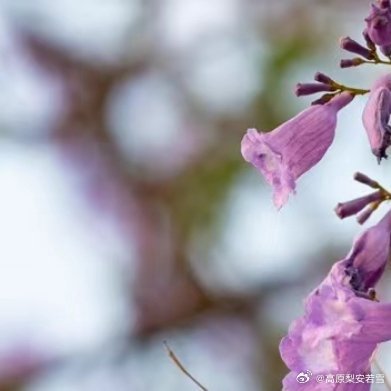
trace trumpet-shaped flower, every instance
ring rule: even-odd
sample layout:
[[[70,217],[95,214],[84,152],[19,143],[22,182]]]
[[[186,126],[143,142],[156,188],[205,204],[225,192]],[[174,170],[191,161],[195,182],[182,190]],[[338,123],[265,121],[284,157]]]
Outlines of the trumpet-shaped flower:
[[[339,390],[366,391],[370,389],[370,384],[321,384],[316,381],[318,375],[339,374],[348,374],[365,375],[370,373],[370,359],[378,343],[391,339],[391,304],[377,302],[374,288],[384,271],[390,253],[391,211],[378,224],[364,232],[355,242],[349,255],[334,265],[325,280],[310,294],[305,303],[305,314],[291,325],[288,335],[281,340],[280,351],[283,359],[291,371],[283,381],[285,391],[316,391]],[[306,371],[311,371],[312,376],[306,384],[299,383],[296,379],[299,374]]]
[[[242,141],[241,150],[244,159],[257,168],[274,189],[274,202],[277,208],[283,206],[288,199],[290,193],[295,191],[296,181],[299,177],[320,161],[332,143],[335,133],[338,111],[352,101],[353,97],[350,93],[345,92],[336,96],[324,105],[315,105],[307,109],[269,133],[259,133],[254,129],[249,129]]]

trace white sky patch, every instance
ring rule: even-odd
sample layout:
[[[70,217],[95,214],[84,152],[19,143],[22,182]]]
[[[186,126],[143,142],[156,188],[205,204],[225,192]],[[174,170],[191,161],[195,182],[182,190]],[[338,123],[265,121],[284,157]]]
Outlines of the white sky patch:
[[[81,225],[78,216],[81,212],[71,197],[75,196],[67,186],[61,169],[52,152],[44,147],[33,149],[2,145],[0,149],[0,180],[2,184],[0,203],[0,347],[12,349],[13,344],[18,346],[21,339],[27,340],[31,346],[57,354],[92,348],[120,332],[127,326],[125,320],[129,314],[122,299],[120,271],[106,260],[98,243],[94,246],[86,246],[87,228]]]
[[[199,135],[185,116],[180,94],[162,74],[150,72],[135,80],[129,80],[113,91],[108,108],[108,117],[110,128],[113,132],[125,156],[155,172],[155,174],[168,173],[177,167],[181,167],[184,161],[197,147]]]
[[[141,5],[139,0],[115,0],[105,1],[85,0],[81,1],[75,0],[58,0],[54,2],[49,0],[37,0],[33,2],[25,1],[2,0],[1,4],[12,18],[53,40],[57,41],[62,45],[76,51],[80,56],[88,58],[96,58],[107,61],[114,61],[123,54],[127,47],[130,38],[129,34],[134,24],[138,22],[141,15]]]
[[[190,90],[205,106],[207,110],[220,113],[233,114],[239,113],[248,108],[248,104],[252,101],[259,90],[261,82],[260,77],[261,73],[258,61],[258,49],[252,40],[244,37],[242,39],[234,40],[221,39],[210,42],[203,47],[189,62],[189,67],[186,82]]]
[[[240,14],[241,9],[239,0],[216,0],[212,1],[206,0],[166,0],[162,6],[161,27],[165,38],[169,46],[181,48],[187,48],[192,45],[205,39],[218,33],[229,33],[236,30],[241,19]]]
[[[303,271],[311,255],[317,247],[314,237],[314,225],[302,215],[298,209],[286,207],[278,213],[272,202],[270,189],[262,188],[262,178],[255,172],[249,173],[240,178],[230,194],[222,211],[222,233],[213,246],[210,255],[211,259],[207,265],[201,261],[194,264],[201,276],[212,290],[224,288],[247,291],[250,286],[257,286],[277,280],[285,280]],[[203,259],[205,256],[199,248],[195,253],[195,260]],[[207,268],[206,273],[200,268]]]

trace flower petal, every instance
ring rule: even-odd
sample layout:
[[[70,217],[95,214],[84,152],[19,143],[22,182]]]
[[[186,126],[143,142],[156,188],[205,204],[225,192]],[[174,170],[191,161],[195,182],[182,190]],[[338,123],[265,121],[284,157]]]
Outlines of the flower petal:
[[[254,129],[249,129],[242,141],[241,150],[244,159],[249,162],[260,171],[267,181],[274,188],[274,202],[278,209],[285,204],[288,199],[290,193],[294,192],[297,179],[321,160],[333,141],[336,125],[338,111],[352,101],[353,97],[350,93],[344,93],[337,96],[326,104],[312,106],[278,127],[274,131],[267,133],[259,133]]]

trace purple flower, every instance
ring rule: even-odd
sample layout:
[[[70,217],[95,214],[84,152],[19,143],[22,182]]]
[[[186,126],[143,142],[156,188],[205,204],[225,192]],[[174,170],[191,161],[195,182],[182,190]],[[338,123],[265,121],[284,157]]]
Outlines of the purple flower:
[[[363,123],[367,133],[372,151],[375,156],[377,156],[379,163],[382,158],[387,158],[386,150],[391,143],[391,129],[388,124],[391,112],[391,75],[386,75],[377,80],[372,87],[367,103],[363,112]]]
[[[372,41],[383,49],[387,47],[391,44],[391,11],[388,6],[384,7],[382,6],[381,8],[373,4],[370,15],[365,19],[367,26],[366,30],[368,35]]]
[[[259,133],[254,129],[249,129],[241,144],[241,152],[245,160],[249,162],[258,169],[268,182],[274,189],[274,202],[277,208],[283,206],[288,199],[290,193],[294,191],[296,186],[296,179],[320,161],[333,141],[337,120],[337,112],[353,100],[353,96],[348,93],[342,93],[323,105],[312,106],[278,127],[274,131],[267,133]]]
[[[348,256],[334,265],[326,278],[309,296],[305,302],[305,314],[292,323],[287,336],[282,339],[280,346],[281,356],[291,371],[283,380],[284,391],[335,390],[335,384],[320,384],[316,382],[316,375],[337,374],[369,374],[371,357],[378,343],[391,340],[391,303],[381,303],[377,301],[374,288],[384,271],[390,252],[391,210],[378,224],[365,231],[355,242]],[[370,390],[370,384],[341,384],[337,390]],[[295,377],[308,370],[313,374],[307,383],[299,384]]]

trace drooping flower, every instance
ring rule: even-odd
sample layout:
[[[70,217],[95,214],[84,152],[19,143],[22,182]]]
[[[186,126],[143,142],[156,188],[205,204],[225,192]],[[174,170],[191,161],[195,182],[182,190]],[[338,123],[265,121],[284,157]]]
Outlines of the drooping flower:
[[[268,133],[259,133],[254,129],[249,129],[241,144],[241,152],[245,160],[249,162],[258,169],[268,182],[274,189],[274,203],[278,209],[287,202],[290,193],[295,190],[297,179],[321,160],[333,141],[337,122],[337,112],[352,101],[353,97],[350,93],[344,92],[323,105],[316,105],[312,106]]]
[[[366,391],[370,389],[370,383],[342,384],[324,384],[316,381],[318,375],[355,374],[365,375],[370,373],[370,359],[378,344],[391,339],[391,303],[381,303],[377,301],[374,288],[384,271],[390,252],[391,210],[378,224],[365,231],[355,242],[348,256],[334,265],[326,278],[309,296],[305,302],[305,314],[291,325],[288,335],[281,341],[280,348],[281,356],[291,372],[283,379],[284,391],[316,391],[339,390]],[[299,383],[296,379],[299,374],[308,370],[312,375],[305,384]]]
[[[390,54],[391,36],[391,11],[388,2],[382,1],[380,7],[372,3],[372,7],[370,15],[365,19],[367,26],[366,31],[372,42],[379,46],[384,54]]]
[[[388,123],[391,115],[391,75],[387,75],[378,79],[373,85],[366,105],[363,112],[363,123],[367,133],[373,154],[377,157],[379,162],[380,162],[382,158],[387,158],[386,150],[391,144],[391,128]]]

